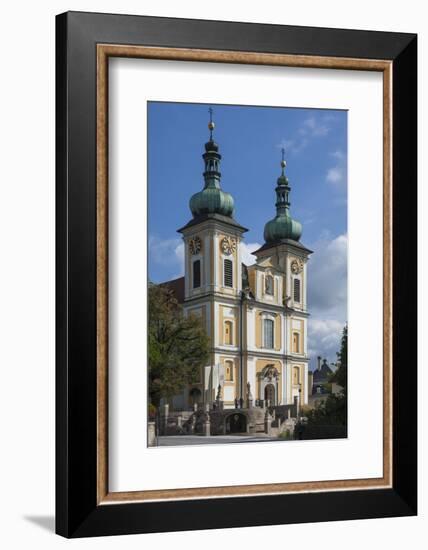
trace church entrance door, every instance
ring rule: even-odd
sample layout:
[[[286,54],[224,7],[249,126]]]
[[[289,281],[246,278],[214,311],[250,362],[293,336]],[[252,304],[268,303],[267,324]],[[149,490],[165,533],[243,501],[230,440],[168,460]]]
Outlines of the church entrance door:
[[[273,384],[267,384],[265,387],[264,394],[264,398],[267,403],[268,401],[270,405],[275,405],[275,388]]]
[[[246,433],[247,423],[245,415],[239,413],[235,413],[228,416],[226,420],[226,433]]]

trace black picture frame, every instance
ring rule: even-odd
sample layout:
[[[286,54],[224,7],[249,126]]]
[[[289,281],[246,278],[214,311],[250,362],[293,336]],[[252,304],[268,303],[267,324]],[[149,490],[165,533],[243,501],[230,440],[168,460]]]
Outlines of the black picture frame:
[[[56,307],[56,533],[66,537],[75,537],[297,523],[415,515],[417,511],[417,406],[416,396],[417,370],[417,237],[417,35],[410,34],[135,16],[70,12],[56,16],[56,27]],[[99,43],[320,56],[392,61],[393,102],[392,117],[392,201],[393,303],[392,318],[393,480],[391,488],[334,491],[225,498],[212,498],[174,501],[97,504],[97,467],[96,276],[97,268],[96,245],[97,230],[96,221],[97,124],[96,115],[96,47]]]

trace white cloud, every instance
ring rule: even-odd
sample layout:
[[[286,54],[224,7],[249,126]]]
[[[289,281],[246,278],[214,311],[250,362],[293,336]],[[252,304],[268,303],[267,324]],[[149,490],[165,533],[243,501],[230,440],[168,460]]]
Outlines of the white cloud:
[[[329,155],[335,159],[334,165],[327,170],[326,177],[326,181],[338,190],[342,190],[346,189],[347,178],[347,174],[346,159],[345,155],[342,150],[337,150]]]
[[[331,152],[331,156],[337,159],[342,160],[345,158],[343,151],[339,150],[337,150],[332,153]]]
[[[309,352],[311,359],[311,367],[315,368],[315,362],[318,355],[327,358],[329,362],[336,360],[336,352],[339,351],[341,334],[344,326],[347,321],[347,255],[348,241],[346,233],[333,238],[326,233],[311,247],[314,252],[311,256],[308,263],[308,309],[311,314],[308,321],[308,332]]]
[[[150,261],[159,266],[169,267],[177,272],[176,278],[184,275],[184,244],[181,238],[163,239],[153,235],[149,237],[149,257]]]
[[[303,124],[303,128],[300,129],[300,133],[304,135],[309,134],[315,137],[325,136],[329,133],[330,129],[326,124],[319,122],[315,117],[311,117],[306,119]]]
[[[308,341],[310,345],[308,352],[311,359],[311,368],[314,369],[316,365],[317,357],[320,356],[327,359],[329,363],[334,361],[335,363],[337,357],[336,354],[340,349],[340,342],[344,325],[342,322],[335,320],[328,320],[310,317],[308,325]]]
[[[331,128],[325,123],[330,120],[327,116],[319,117],[311,116],[304,120],[300,127],[297,131],[296,136],[290,139],[284,137],[278,145],[279,148],[284,149],[286,153],[298,154],[307,147],[314,138],[318,138],[326,136],[330,132]]]
[[[262,246],[260,243],[248,243],[242,242],[241,245],[241,259],[244,264],[248,266],[253,265],[256,261],[256,257],[251,253],[253,252]]]
[[[331,239],[322,236],[312,247],[314,251],[308,263],[308,307],[314,317],[328,319],[335,319],[343,323],[347,320],[347,254],[348,242],[347,235],[343,234]]]
[[[342,182],[344,175],[342,168],[338,166],[334,166],[336,167],[331,168],[327,171],[327,175],[326,178],[328,182],[336,184],[337,183]]]

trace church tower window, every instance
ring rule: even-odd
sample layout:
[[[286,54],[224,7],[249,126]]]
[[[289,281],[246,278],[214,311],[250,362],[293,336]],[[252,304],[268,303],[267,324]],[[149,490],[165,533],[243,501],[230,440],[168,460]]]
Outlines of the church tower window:
[[[293,352],[296,353],[300,353],[300,334],[297,332],[293,332]]]
[[[300,382],[300,371],[299,367],[293,367],[293,385],[298,385]]]
[[[230,287],[233,288],[233,264],[232,260],[228,259],[224,259],[224,286]]]
[[[294,302],[300,302],[300,293],[301,295],[300,288],[300,279],[295,278],[294,281],[294,289],[293,287],[294,293]]]
[[[269,349],[273,349],[274,347],[274,321],[270,319],[264,319],[263,323],[264,341],[264,347]]]
[[[193,262],[193,288],[199,288],[201,285],[201,260],[197,260]]]
[[[232,321],[225,321],[224,326],[224,341],[225,345],[233,345],[233,325]]]

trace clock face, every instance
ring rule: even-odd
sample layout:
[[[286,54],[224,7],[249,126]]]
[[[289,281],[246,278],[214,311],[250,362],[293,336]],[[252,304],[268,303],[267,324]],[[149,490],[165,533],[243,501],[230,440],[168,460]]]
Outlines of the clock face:
[[[221,249],[224,254],[229,255],[233,253],[236,249],[237,243],[236,244],[236,239],[229,237],[224,237],[221,242]]]
[[[300,259],[294,259],[291,263],[291,269],[292,273],[297,274],[299,274],[303,269],[303,261]]]
[[[196,236],[195,238],[190,239],[189,244],[189,250],[192,255],[196,255],[200,252],[202,247],[202,243],[200,237]]]

